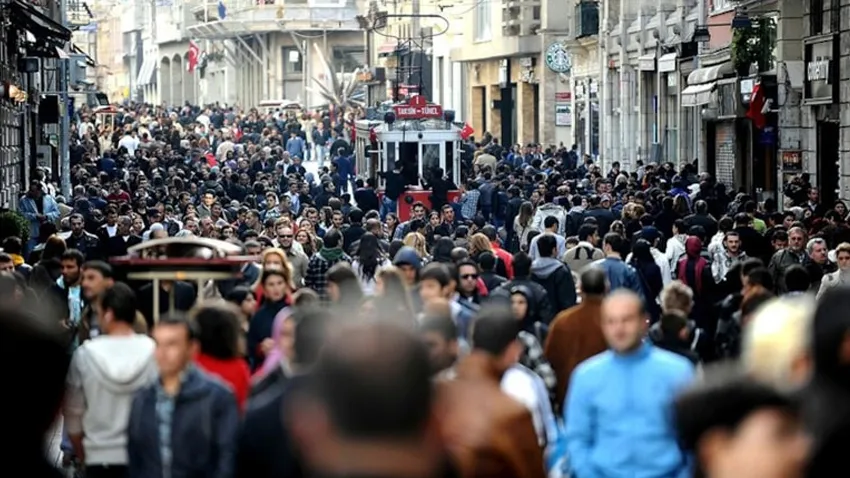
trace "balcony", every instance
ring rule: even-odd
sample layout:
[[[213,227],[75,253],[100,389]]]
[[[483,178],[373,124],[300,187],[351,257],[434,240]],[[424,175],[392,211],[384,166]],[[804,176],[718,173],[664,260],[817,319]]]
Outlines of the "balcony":
[[[535,35],[539,29],[541,24],[540,17],[540,1],[536,0],[512,0],[503,2],[502,17],[502,30],[503,36],[518,36]]]
[[[360,30],[356,17],[359,13],[354,0],[237,0],[227,3],[223,11],[219,2],[207,0],[192,6],[192,14],[199,23],[188,28],[191,34],[200,38],[227,38],[236,36],[283,31],[355,31]]]

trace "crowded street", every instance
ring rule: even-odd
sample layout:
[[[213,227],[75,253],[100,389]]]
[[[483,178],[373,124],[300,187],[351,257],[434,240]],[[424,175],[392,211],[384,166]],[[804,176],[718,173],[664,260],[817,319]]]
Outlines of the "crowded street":
[[[102,3],[78,9],[64,0],[50,6],[0,0],[0,67],[0,355],[9,371],[0,403],[12,441],[2,449],[3,477],[128,478],[845,478],[840,459],[850,436],[850,228],[850,175],[845,170],[844,81],[838,61],[843,0],[794,7],[785,0],[755,0],[748,8],[707,0],[678,5],[610,0],[563,5],[544,2],[478,0],[469,6],[419,2],[247,0]]]

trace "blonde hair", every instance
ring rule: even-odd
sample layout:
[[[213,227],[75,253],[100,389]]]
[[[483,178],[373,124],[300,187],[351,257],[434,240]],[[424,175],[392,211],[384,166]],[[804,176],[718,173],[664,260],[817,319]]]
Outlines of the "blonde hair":
[[[290,291],[294,291],[295,289],[292,279],[293,273],[292,267],[288,260],[286,252],[279,248],[268,248],[262,252],[262,257],[261,264],[263,268],[265,268],[267,257],[274,254],[280,258],[282,265],[281,270],[286,278],[286,282]]]
[[[668,313],[678,311],[686,316],[691,313],[693,302],[693,292],[691,288],[680,280],[675,280],[665,285],[660,295],[661,304],[661,308],[664,313]]]
[[[470,237],[469,242],[469,249],[471,254],[485,252],[493,252],[492,244],[491,243],[487,236],[482,233],[476,233]]]
[[[403,241],[404,245],[412,248],[416,251],[420,258],[425,258],[428,254],[426,244],[427,242],[425,236],[420,233],[416,232],[410,232],[405,236]]]
[[[742,345],[741,363],[745,371],[754,378],[781,389],[792,389],[798,387],[804,378],[798,376],[798,365],[807,357],[810,346],[810,332],[815,306],[814,299],[807,297],[782,298],[774,299],[764,305],[757,311],[744,329]]]

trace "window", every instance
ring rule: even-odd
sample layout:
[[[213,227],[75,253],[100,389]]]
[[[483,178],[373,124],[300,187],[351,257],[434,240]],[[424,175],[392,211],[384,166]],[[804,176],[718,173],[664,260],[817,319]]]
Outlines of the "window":
[[[734,6],[734,0],[711,0],[711,7],[710,12],[715,13],[724,11],[732,9]]]
[[[297,48],[291,47],[282,47],[282,54],[283,72],[284,76],[289,75],[303,74],[303,63],[301,55]]]
[[[355,46],[356,47],[333,47],[333,59],[332,64],[336,72],[344,71],[345,72],[352,72],[366,65],[366,53],[364,48]]]
[[[328,8],[337,8],[346,6],[347,0],[308,0],[308,2],[311,7]]]
[[[820,34],[824,33],[823,22],[824,24],[824,17],[823,13],[824,7],[824,0],[810,0],[810,36],[820,35]]]
[[[492,0],[478,0],[474,8],[474,37],[475,41],[489,41],[492,37],[492,33],[491,29],[492,25],[492,15],[491,6]]]

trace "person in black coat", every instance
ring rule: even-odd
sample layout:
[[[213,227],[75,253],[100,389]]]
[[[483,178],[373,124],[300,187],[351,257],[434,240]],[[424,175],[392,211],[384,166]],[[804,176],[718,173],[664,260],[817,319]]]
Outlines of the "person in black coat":
[[[549,296],[552,309],[556,314],[573,306],[577,301],[575,282],[571,272],[568,266],[555,257],[557,253],[557,242],[555,236],[549,232],[538,236],[537,245],[540,257],[531,264],[531,278],[546,289]]]
[[[282,369],[267,376],[271,382],[264,381],[263,389],[249,399],[246,414],[238,436],[235,478],[273,478],[282,477],[297,478],[305,475],[301,462],[294,450],[294,444],[284,418],[285,411],[292,398],[307,387],[311,377],[305,371],[313,366],[317,361],[331,317],[325,309],[299,310],[294,311],[295,328],[294,357],[289,367],[289,377]],[[268,377],[276,374],[277,378],[273,380]]]

